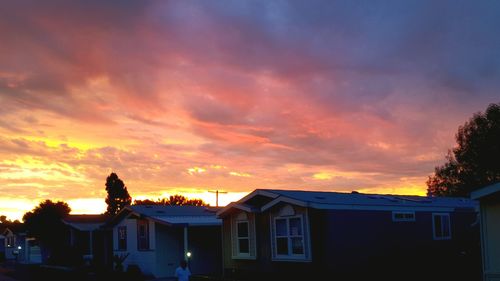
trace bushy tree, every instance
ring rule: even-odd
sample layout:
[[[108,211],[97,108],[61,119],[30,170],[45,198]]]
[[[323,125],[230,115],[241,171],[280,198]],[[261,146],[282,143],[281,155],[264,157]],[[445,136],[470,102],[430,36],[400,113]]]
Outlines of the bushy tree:
[[[48,249],[51,254],[51,261],[57,263],[63,260],[68,245],[66,243],[66,232],[67,228],[61,220],[68,216],[71,210],[68,204],[62,201],[54,202],[50,200],[45,200],[32,210],[24,214],[23,219],[28,235],[32,236],[38,239],[41,244]]]
[[[457,146],[447,152],[446,163],[435,168],[435,172],[427,181],[428,190],[428,195],[437,196],[469,196],[470,192],[474,190],[500,181],[500,104],[490,104],[484,113],[475,113],[472,118],[462,126],[460,126],[456,135]]]
[[[163,198],[159,198],[155,201],[150,199],[138,200],[134,200],[134,205],[154,205],[175,206],[182,206],[186,205],[193,206],[208,206],[207,202],[206,204],[202,199],[189,199],[182,195],[181,195],[176,194],[171,196],[170,195],[168,199]]]
[[[105,183],[107,194],[108,192],[105,202],[108,204],[106,214],[110,215],[114,215],[118,213],[122,209],[126,206],[131,204],[132,199],[128,192],[126,187],[123,181],[118,177],[116,173],[111,173],[107,178]]]

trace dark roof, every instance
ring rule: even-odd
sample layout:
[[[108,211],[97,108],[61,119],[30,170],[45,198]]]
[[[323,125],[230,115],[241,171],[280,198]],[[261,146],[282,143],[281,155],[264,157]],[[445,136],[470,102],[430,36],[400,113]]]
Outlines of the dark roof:
[[[10,230],[15,234],[21,234],[26,232],[26,228],[24,224],[22,223],[8,223],[6,224],[0,224],[0,234],[3,234],[7,228],[8,229]]]
[[[69,215],[61,221],[69,226],[81,231],[93,231],[98,229],[105,224],[109,217],[109,216],[101,214],[95,215],[97,214],[79,214],[75,215]]]
[[[457,207],[472,208],[476,206],[476,202],[468,198],[444,197],[434,197],[418,196],[402,195],[380,194],[349,193],[331,192],[309,191],[284,190],[265,190],[265,191],[289,198],[315,204],[340,205],[354,205],[377,206],[416,206],[451,207]]]
[[[236,202],[230,204],[218,212],[218,216],[222,216],[228,211],[234,208],[243,210],[249,212],[259,212],[264,211],[281,202],[285,202],[311,208],[320,209],[342,209],[375,210],[393,210],[397,209],[418,210],[433,210],[440,211],[462,209],[476,209],[479,203],[468,198],[434,197],[402,195],[380,194],[367,194],[355,192],[349,193],[316,191],[263,189],[256,189],[245,197]]]
[[[500,194],[500,181],[499,183],[493,184],[480,189],[476,190],[471,193],[471,198],[474,199],[482,199],[488,197],[490,197],[496,194]]]
[[[182,206],[160,205],[132,205],[127,207],[136,212],[148,216],[159,216],[163,215],[174,216],[213,216],[220,208],[201,206]]]
[[[116,216],[111,220],[108,226],[114,226],[129,215],[131,213],[141,217],[148,218],[159,223],[167,225],[177,225],[200,226],[219,225],[223,222],[216,217],[216,212],[221,208],[202,206],[181,206],[159,205],[132,205],[126,207]]]
[[[64,221],[68,222],[81,223],[101,223],[106,221],[109,217],[109,216],[102,214],[71,214],[64,218]]]

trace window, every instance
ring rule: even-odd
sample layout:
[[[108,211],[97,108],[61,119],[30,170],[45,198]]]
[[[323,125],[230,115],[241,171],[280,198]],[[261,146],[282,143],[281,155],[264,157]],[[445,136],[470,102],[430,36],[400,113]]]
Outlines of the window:
[[[138,250],[148,250],[149,248],[149,228],[148,221],[146,220],[137,220],[137,224],[138,228],[137,233],[138,242],[137,247],[138,245]]]
[[[274,223],[275,237],[275,245],[274,249],[276,257],[294,257],[301,258],[305,257],[305,252],[303,224],[302,216],[296,216],[292,217],[280,218],[275,218]]]
[[[249,225],[248,221],[238,221],[237,224],[237,236],[238,254],[249,254],[249,243]]]
[[[234,214],[231,218],[231,232],[232,254],[232,258],[237,259],[256,259],[255,229],[255,219],[253,214],[245,212],[239,212],[241,213]]]
[[[6,238],[6,242],[5,242],[7,247],[15,247],[16,239],[15,241],[15,236],[9,236],[7,237]]]
[[[451,235],[450,218],[449,214],[433,214],[433,238],[436,240],[440,240],[451,239]]]
[[[415,221],[415,212],[401,212],[397,211],[399,212],[393,212],[392,215],[392,220],[395,222],[402,222],[407,221],[407,222],[411,221]]]
[[[126,226],[121,226],[117,228],[118,234],[118,250],[126,250],[127,248],[127,230]]]

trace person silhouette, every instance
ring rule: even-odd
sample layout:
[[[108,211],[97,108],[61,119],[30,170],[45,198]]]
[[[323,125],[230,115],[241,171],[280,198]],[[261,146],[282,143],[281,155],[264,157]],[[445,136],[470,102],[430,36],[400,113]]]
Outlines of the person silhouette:
[[[181,260],[180,265],[175,271],[175,277],[177,277],[177,280],[180,281],[189,281],[189,279],[191,275],[191,273],[187,265],[187,264],[186,260]]]

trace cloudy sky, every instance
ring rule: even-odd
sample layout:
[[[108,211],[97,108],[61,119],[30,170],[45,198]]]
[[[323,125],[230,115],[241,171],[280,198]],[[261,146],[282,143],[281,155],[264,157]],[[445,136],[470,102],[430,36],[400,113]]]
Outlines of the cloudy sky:
[[[219,196],[224,205],[257,188],[299,189],[349,192],[353,190],[374,193],[425,194],[425,182],[435,166],[444,162],[446,151],[453,146],[456,129],[475,113],[500,100],[500,2],[496,1],[202,1],[18,1],[2,1],[0,15],[0,213],[16,219],[44,198],[68,201],[75,213],[104,211],[105,178],[113,171],[123,178],[133,198],[155,198],[179,192],[204,199],[213,204],[215,196],[206,190],[218,189],[230,192]]]

